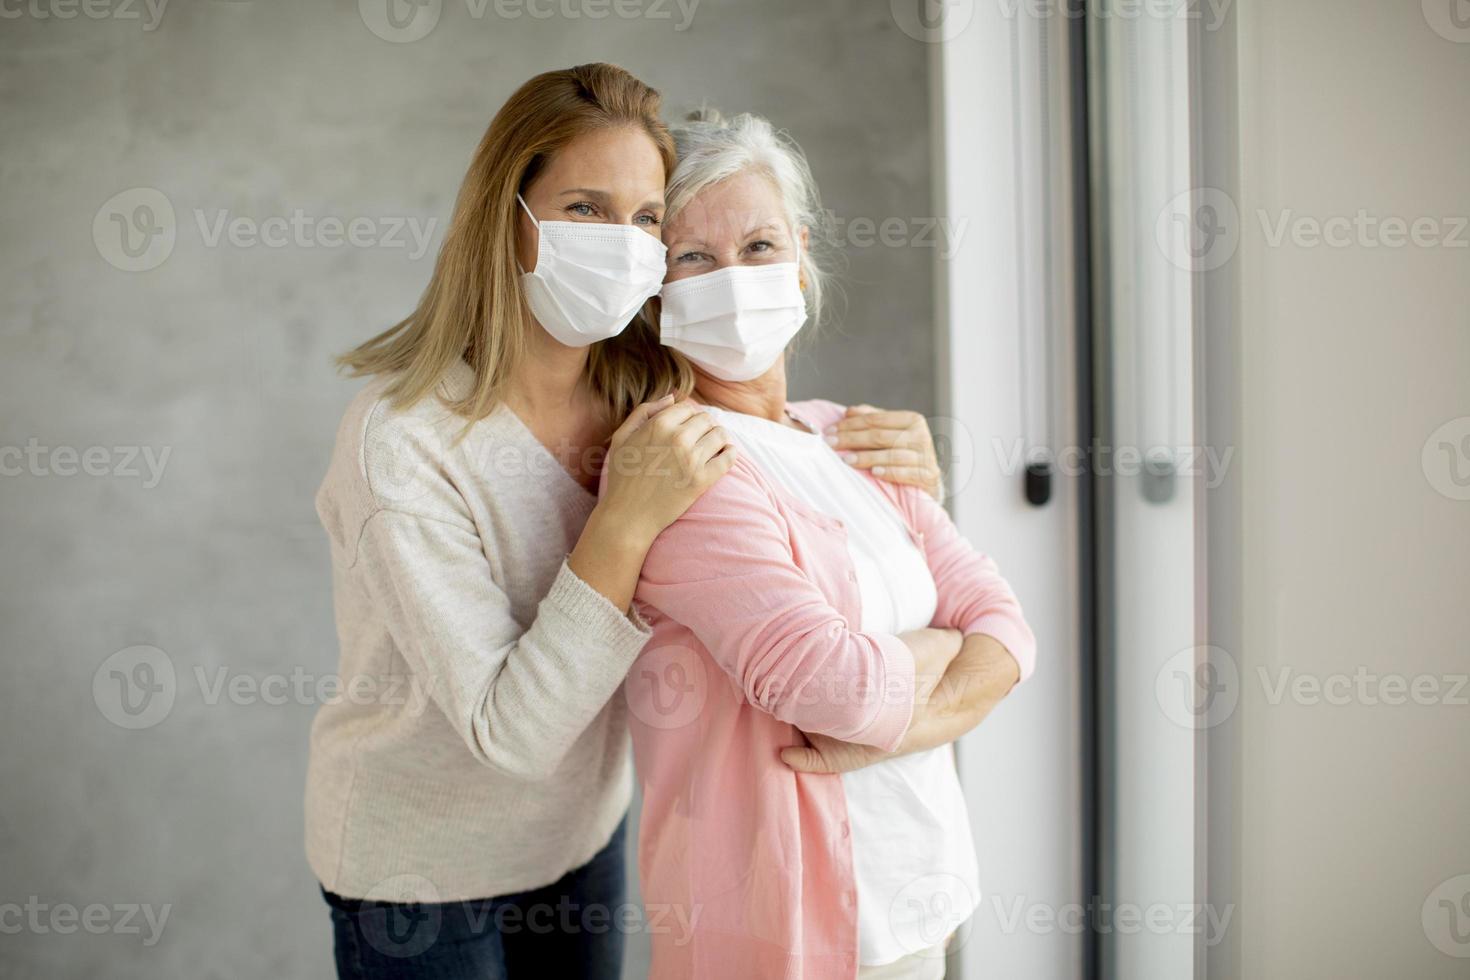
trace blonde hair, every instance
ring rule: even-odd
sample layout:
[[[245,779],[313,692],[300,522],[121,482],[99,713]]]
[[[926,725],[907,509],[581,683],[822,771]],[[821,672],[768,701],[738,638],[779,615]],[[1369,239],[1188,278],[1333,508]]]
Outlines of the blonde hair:
[[[524,83],[498,111],[476,149],[462,186],[430,281],[415,310],[405,319],[337,359],[352,376],[391,375],[385,394],[397,405],[412,404],[428,394],[457,359],[465,359],[475,371],[476,385],[449,407],[472,421],[485,417],[496,406],[527,352],[526,330],[538,328],[522,294],[516,256],[518,198],[557,152],[579,136],[598,129],[626,126],[640,127],[658,147],[667,175],[676,162],[673,140],[659,117],[660,94],[618,66],[597,63],[543,73]],[[586,370],[587,381],[610,419],[621,419],[640,402],[672,390],[687,394],[693,385],[692,372],[684,359],[659,344],[656,322],[640,315],[617,337],[591,345]]]
[[[776,130],[766,118],[744,112],[726,120],[717,110],[706,106],[687,114],[685,121],[672,127],[678,158],[666,191],[666,222],[672,219],[705,188],[750,170],[768,176],[780,196],[793,234],[799,235],[801,227],[808,230],[808,244],[801,249],[800,266],[813,322],[820,322],[823,308],[824,287],[829,287],[825,248],[830,241],[829,216],[822,207],[817,185],[802,149],[786,132]]]

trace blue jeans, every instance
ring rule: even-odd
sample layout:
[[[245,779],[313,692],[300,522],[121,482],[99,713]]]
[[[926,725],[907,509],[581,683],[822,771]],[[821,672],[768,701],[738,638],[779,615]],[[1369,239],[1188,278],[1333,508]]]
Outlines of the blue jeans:
[[[331,911],[337,972],[342,980],[499,980],[549,977],[588,980],[616,980],[620,977],[625,937],[617,926],[625,920],[624,821],[606,847],[589,862],[550,885],[522,893],[464,901],[410,904],[347,899],[322,890]]]

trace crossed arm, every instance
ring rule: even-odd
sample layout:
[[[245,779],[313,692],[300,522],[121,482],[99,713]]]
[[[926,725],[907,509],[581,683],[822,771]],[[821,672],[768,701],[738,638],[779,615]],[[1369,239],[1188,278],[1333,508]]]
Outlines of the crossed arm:
[[[833,773],[858,769],[880,760],[948,744],[979,725],[1034,666],[1035,642],[1013,595],[991,560],[975,551],[959,534],[943,508],[931,498],[913,494],[904,498],[911,524],[921,529],[927,560],[942,598],[933,626],[952,628],[951,658],[929,678],[916,677],[914,709],[910,724],[898,747],[890,751],[838,740],[818,733],[805,732],[808,744],[782,750],[783,762],[797,771]],[[920,432],[911,421],[890,432],[865,429],[870,438],[883,435],[912,453]],[[850,412],[840,425],[873,421],[898,413],[873,413],[865,419]],[[923,487],[927,481],[913,480],[908,482]],[[927,488],[934,496],[937,479]]]
[[[977,633],[964,637],[942,675],[927,684],[917,680],[913,716],[900,745],[891,752],[814,733],[805,733],[810,745],[790,747],[781,752],[782,761],[797,772],[839,773],[862,768],[879,761],[928,749],[952,742],[980,724],[1020,680],[1020,665],[1001,642],[990,636]]]
[[[909,495],[905,509],[925,541],[926,558],[941,595],[933,629],[916,631],[899,638],[912,652],[914,671],[914,704],[907,728],[885,737],[886,747],[877,746],[871,730],[850,741],[836,737],[828,719],[785,717],[802,728],[809,744],[782,750],[783,762],[797,771],[835,773],[860,768],[886,758],[917,752],[952,742],[981,723],[1018,682],[1030,673],[1036,644],[1013,595],[991,560],[977,552],[961,537],[936,499],[941,493],[940,473],[926,421],[916,413],[882,411],[857,405],[824,433],[849,463],[894,483],[919,487],[929,495]],[[643,598],[672,605],[685,589],[668,590],[675,580],[688,587],[687,569],[677,576],[650,575],[646,564]],[[655,568],[678,555],[692,553],[674,545],[681,528],[676,524],[650,558]],[[726,576],[742,564],[726,554],[720,564]],[[747,532],[734,537],[747,543],[760,535]],[[779,717],[786,713],[774,703],[766,707]],[[865,650],[858,663],[869,660],[877,650]],[[753,509],[747,501],[742,516],[749,517]],[[710,649],[726,649],[729,645],[715,642]],[[721,616],[722,628],[729,629],[729,618]],[[689,524],[700,518],[691,511]]]

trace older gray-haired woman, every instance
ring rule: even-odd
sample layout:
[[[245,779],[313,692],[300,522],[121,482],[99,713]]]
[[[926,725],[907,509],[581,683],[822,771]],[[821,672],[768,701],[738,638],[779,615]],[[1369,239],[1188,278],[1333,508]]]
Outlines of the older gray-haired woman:
[[[685,935],[653,937],[652,977],[930,978],[943,976],[945,944],[979,900],[978,875],[966,808],[949,742],[979,723],[1034,663],[1034,639],[995,564],[969,546],[934,499],[912,487],[896,488],[850,469],[821,435],[845,410],[829,402],[787,403],[785,351],[822,299],[823,269],[813,252],[823,215],[810,171],[797,146],[755,115],[724,120],[706,112],[674,130],[680,158],[667,189],[663,239],[668,249],[659,338],[696,365],[695,396],[740,450],[729,473],[660,535],[647,557],[636,596],[654,634],[625,686],[644,801],[640,847],[644,896],[651,906],[699,911]],[[669,713],[693,692],[693,718]]]

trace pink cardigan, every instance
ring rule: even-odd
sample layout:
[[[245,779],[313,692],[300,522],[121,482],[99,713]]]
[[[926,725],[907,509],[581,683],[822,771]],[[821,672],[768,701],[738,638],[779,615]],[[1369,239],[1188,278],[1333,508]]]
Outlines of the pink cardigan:
[[[859,632],[860,600],[841,521],[805,508],[743,458],[678,521],[659,536],[645,562],[636,602],[655,632],[624,682],[643,797],[639,860],[653,950],[651,980],[782,978],[809,980],[856,977],[858,944],[854,875],[842,777],[794,773],[780,761],[779,749],[804,742],[799,729],[893,750],[911,720],[913,669],[911,653],[895,636]],[[992,563],[961,538],[943,508],[921,491],[873,480],[900,513],[926,558],[939,594],[933,625],[992,635],[1016,657],[1023,680],[1033,671],[1036,644],[1015,597]],[[792,414],[819,431],[843,415],[842,406],[815,401],[790,405]]]

